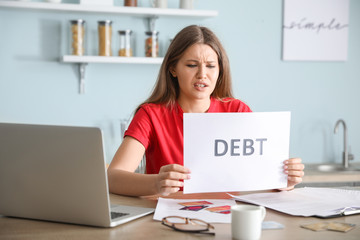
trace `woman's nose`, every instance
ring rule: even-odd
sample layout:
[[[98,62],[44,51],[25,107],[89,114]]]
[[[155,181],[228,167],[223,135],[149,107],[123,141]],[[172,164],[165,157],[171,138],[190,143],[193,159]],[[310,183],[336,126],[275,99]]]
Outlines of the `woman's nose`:
[[[200,79],[202,79],[206,77],[206,67],[204,66],[200,66],[198,69],[197,77]]]

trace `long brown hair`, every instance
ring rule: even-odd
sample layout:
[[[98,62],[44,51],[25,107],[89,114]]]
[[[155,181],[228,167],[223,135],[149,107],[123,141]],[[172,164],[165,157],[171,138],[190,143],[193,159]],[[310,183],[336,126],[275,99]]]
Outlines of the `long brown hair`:
[[[142,104],[151,103],[163,104],[167,106],[174,106],[175,103],[179,95],[179,85],[177,79],[172,76],[170,69],[175,67],[179,60],[187,49],[194,44],[205,44],[211,47],[217,53],[219,64],[219,74],[216,86],[211,96],[220,100],[229,97],[233,97],[229,61],[226,53],[222,45],[216,35],[208,28],[194,25],[191,25],[181,30],[175,37],[171,43],[163,60],[155,86],[152,93],[149,98],[136,109],[136,112]]]

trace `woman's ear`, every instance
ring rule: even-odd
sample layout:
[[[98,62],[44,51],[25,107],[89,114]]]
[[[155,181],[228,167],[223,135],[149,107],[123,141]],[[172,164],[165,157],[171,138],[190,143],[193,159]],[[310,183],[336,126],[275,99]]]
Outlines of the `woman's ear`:
[[[174,68],[170,68],[170,72],[173,77],[176,78],[177,76],[175,71]]]

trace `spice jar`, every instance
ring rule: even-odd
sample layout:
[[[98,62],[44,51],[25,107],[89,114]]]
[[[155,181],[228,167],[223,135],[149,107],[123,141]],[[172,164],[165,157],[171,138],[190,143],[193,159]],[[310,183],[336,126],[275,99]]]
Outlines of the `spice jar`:
[[[111,42],[112,40],[112,21],[108,20],[104,20],[106,21],[98,21],[99,49],[99,56],[112,56]]]
[[[137,0],[124,0],[124,6],[136,7],[137,5]]]
[[[85,21],[81,19],[77,19],[79,20],[71,20],[70,23],[70,32],[71,30],[70,37],[71,46],[70,51],[71,55],[75,55],[80,56],[84,55],[85,51]]]
[[[130,57],[133,56],[132,43],[131,44],[132,38],[131,40],[132,32],[131,30],[120,30],[122,31],[118,31],[120,39],[120,48],[118,54],[120,56]]]
[[[148,57],[158,57],[159,55],[159,45],[158,36],[159,32],[157,31],[148,31],[150,32],[145,32],[147,36],[145,42],[145,56]]]

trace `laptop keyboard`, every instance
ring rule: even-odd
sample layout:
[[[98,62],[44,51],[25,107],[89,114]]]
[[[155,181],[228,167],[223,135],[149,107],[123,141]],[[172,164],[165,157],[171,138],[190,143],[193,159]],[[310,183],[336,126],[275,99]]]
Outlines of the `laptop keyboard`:
[[[123,216],[129,215],[129,213],[114,212],[110,212],[111,214],[111,219],[115,219]]]

